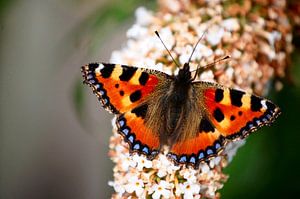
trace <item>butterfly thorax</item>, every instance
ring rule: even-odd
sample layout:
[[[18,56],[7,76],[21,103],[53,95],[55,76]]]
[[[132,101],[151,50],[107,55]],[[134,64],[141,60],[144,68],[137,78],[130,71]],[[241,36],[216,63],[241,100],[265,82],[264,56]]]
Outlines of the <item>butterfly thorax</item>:
[[[155,103],[155,107],[161,107],[155,110],[163,110],[161,111],[157,111],[150,120],[156,120],[158,130],[161,144],[172,146],[176,142],[180,140],[184,140],[196,133],[198,129],[197,123],[200,120],[201,116],[199,118],[199,108],[196,103],[196,100],[192,97],[196,96],[193,87],[192,88],[191,73],[189,70],[189,65],[187,62],[182,69],[180,69],[178,73],[170,83],[169,86],[164,88],[162,92],[161,98],[156,99]],[[161,118],[159,122],[157,118]],[[197,117],[193,117],[194,114]]]

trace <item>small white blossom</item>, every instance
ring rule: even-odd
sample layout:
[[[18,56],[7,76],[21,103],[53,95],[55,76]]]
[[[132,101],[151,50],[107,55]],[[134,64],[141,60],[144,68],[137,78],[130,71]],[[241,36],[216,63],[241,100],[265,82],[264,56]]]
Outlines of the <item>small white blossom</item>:
[[[280,32],[276,31],[272,31],[269,35],[268,40],[271,46],[274,48],[275,46],[274,47],[275,42],[281,39],[282,35]]]
[[[184,46],[183,50],[179,51],[181,52],[179,57],[179,61],[183,66],[183,64],[188,62],[190,57],[193,50],[193,47],[190,45],[186,45],[188,46]],[[195,58],[193,55],[192,60]]]
[[[185,179],[190,183],[196,183],[197,177],[196,179],[196,175],[197,171],[193,169],[183,169],[185,170],[181,170],[179,173],[180,175],[184,177],[184,179]]]
[[[238,31],[240,28],[239,22],[237,18],[228,18],[230,19],[226,19],[222,21],[221,26],[227,30],[232,31]]]
[[[199,184],[187,182],[182,183],[184,184],[179,184],[178,189],[178,191],[179,189],[182,195],[183,193],[183,198],[186,199],[193,199],[195,194],[199,194],[200,190],[200,188]],[[177,192],[176,196],[178,194]]]
[[[112,181],[110,181],[109,180],[108,185],[113,187],[116,192],[117,194],[118,192],[118,195],[122,196],[123,193],[125,193],[125,187],[124,186]]]
[[[220,43],[221,40],[224,34],[224,29],[222,27],[215,25],[211,27],[208,30],[208,32],[206,36],[206,40],[213,46],[214,46]]]
[[[213,168],[219,164],[221,160],[221,157],[215,157],[211,159],[209,163],[209,167],[212,168]]]
[[[144,191],[144,185],[143,181],[136,176],[131,176],[128,180],[128,184],[125,185],[125,188],[126,192],[131,193],[135,192],[137,196],[142,196],[142,195]]]
[[[168,49],[170,50],[173,46],[175,43],[175,39],[173,34],[170,28],[171,27],[165,27],[159,30],[159,32],[160,36]],[[164,50],[166,50],[165,49],[160,40],[154,35],[153,35],[152,39],[152,43],[156,45],[154,47],[159,50],[159,49]]]
[[[214,75],[212,71],[210,70],[206,71],[205,70],[202,74],[201,72],[200,79],[203,81],[207,81],[212,82],[216,81],[214,79]]]
[[[134,154],[132,158],[133,160],[134,161],[135,161],[137,166],[135,167],[140,171],[142,171],[144,167],[145,168],[151,168],[152,166],[152,162],[148,160],[143,156],[141,156],[137,154],[135,154],[135,156]]]
[[[146,35],[148,31],[146,28],[139,26],[141,25],[134,24],[127,32],[127,37],[130,38],[138,38],[142,37]]]
[[[210,169],[208,165],[205,163],[200,163],[201,172],[204,173],[208,173]]]
[[[144,7],[141,7],[137,8],[137,9],[135,13],[136,19],[137,24],[144,26],[146,26],[152,22],[153,16],[152,12],[148,10]]]
[[[229,163],[235,155],[237,151],[237,149],[241,147],[241,146],[245,144],[246,141],[244,140],[240,140],[233,142],[229,142],[225,148],[224,152],[223,153],[227,154],[228,159]]]
[[[158,183],[160,184],[154,184],[151,188],[150,186],[149,193],[150,194],[152,194],[152,198],[155,199],[160,199],[162,195],[165,198],[169,198],[171,194],[170,188],[171,190],[172,186],[169,182],[168,182],[164,180],[162,180]]]

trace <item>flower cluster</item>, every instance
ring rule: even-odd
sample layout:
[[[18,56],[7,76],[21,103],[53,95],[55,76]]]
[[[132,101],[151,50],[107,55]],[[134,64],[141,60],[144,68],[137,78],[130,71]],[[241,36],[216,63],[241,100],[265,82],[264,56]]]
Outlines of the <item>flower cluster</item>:
[[[194,46],[205,31],[207,31],[195,51],[190,63],[192,70],[196,68],[198,64],[205,66],[226,55],[231,55],[230,61],[216,64],[212,67],[206,69],[199,75],[198,79],[204,81],[218,82],[226,86],[243,89],[247,91],[262,95],[267,93],[272,79],[284,77],[289,56],[292,50],[292,41],[291,28],[285,10],[285,0],[270,1],[266,0],[259,0],[231,1],[213,0],[215,1],[195,0],[159,0],[159,11],[154,13],[143,8],[138,8],[136,12],[136,22],[127,32],[128,41],[122,50],[112,52],[111,62],[143,67],[162,71],[169,74],[174,74],[178,73],[178,68],[154,33],[157,30],[166,45],[181,66],[188,61]],[[176,165],[167,159],[164,151],[151,161],[140,155],[129,153],[128,146],[116,132],[116,127],[113,120],[114,133],[110,141],[110,150],[109,155],[115,164],[114,171],[114,181],[108,182],[116,191],[112,198],[219,198],[219,191],[228,177],[222,173],[222,169],[227,166],[240,146],[244,144],[244,140],[232,142],[227,145],[221,156],[214,158],[209,163],[202,163],[198,169],[187,167],[183,165]],[[279,81],[275,83],[278,90],[282,85]]]
[[[203,197],[208,198],[214,198],[219,195],[215,191],[221,188],[228,177],[220,171],[227,164],[227,160],[217,157],[211,160],[209,164],[205,163],[200,164],[199,169],[195,169],[191,167],[180,166],[176,165],[167,158],[166,154],[159,154],[158,157],[151,161],[142,155],[134,154],[129,154],[128,144],[124,142],[122,136],[117,133],[116,127],[110,141],[110,153],[111,158],[116,165],[114,168],[114,181],[110,181],[109,185],[113,186],[116,192],[113,196],[113,198],[126,198],[130,197],[137,198],[149,198],[150,195],[153,199],[166,198],[199,198]],[[234,143],[230,143],[226,149],[227,159],[230,161],[235,154],[237,146],[243,145],[244,141],[239,141]]]

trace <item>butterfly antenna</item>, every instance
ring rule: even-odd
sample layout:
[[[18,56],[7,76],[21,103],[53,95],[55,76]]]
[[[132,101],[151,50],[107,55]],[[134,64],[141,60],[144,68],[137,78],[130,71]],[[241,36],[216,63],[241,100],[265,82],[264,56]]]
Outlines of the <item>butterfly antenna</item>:
[[[155,33],[162,43],[165,48],[172,59],[175,64],[176,64],[178,68],[180,68],[179,64],[176,62],[171,53],[166,46],[162,40],[158,32],[159,31],[155,31]]]
[[[193,50],[189,58],[188,62],[189,64],[191,60],[196,48],[197,48],[197,47],[199,43],[202,39],[206,33],[208,29],[208,27],[203,33],[197,42],[194,48],[193,49]]]
[[[222,58],[218,59],[211,63],[203,66],[202,69],[202,70],[206,69],[215,65],[215,64],[227,59],[231,58],[232,57],[228,55]],[[200,67],[199,69],[200,65],[199,63],[197,67],[195,70],[191,71],[192,72],[196,71],[196,72],[192,80],[196,80],[195,79],[199,73],[201,68]]]

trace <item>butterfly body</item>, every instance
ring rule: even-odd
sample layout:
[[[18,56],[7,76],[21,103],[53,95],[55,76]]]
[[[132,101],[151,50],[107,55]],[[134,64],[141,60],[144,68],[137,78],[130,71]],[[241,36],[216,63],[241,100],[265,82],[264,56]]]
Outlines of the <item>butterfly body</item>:
[[[261,126],[270,124],[279,115],[280,111],[278,107],[268,100],[237,90],[224,87],[219,84],[199,81],[195,82],[187,62],[174,77],[158,71],[116,64],[92,63],[82,67],[82,71],[85,82],[93,88],[103,107],[117,116],[116,123],[118,131],[129,145],[130,151],[145,155],[150,159],[154,158],[160,151],[163,145],[169,147],[168,157],[178,163],[188,164],[197,167],[200,162],[216,156],[224,149],[228,141],[244,138]]]

